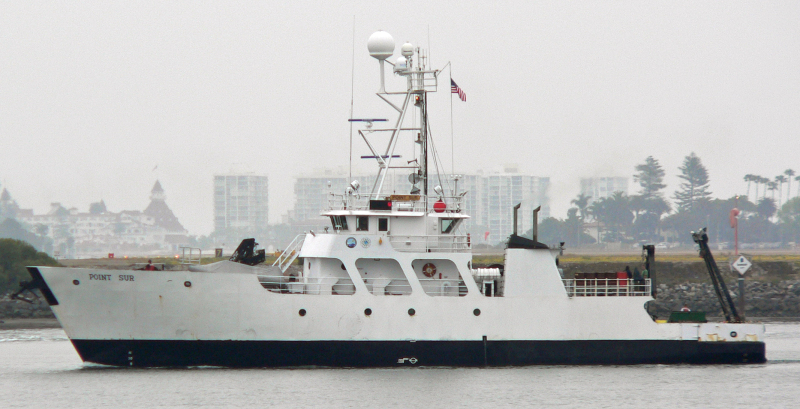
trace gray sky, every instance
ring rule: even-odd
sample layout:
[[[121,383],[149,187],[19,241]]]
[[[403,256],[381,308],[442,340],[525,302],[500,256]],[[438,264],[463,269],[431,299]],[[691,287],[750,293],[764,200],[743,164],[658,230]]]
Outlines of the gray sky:
[[[677,186],[677,166],[693,150],[709,169],[713,195],[725,197],[745,191],[744,173],[773,177],[787,168],[800,169],[800,2],[495,2],[324,2],[314,5],[303,2],[20,2],[0,2],[0,181],[23,206],[42,213],[55,201],[87,211],[89,203],[104,198],[110,210],[144,209],[155,178],[161,179],[170,206],[192,234],[207,234],[213,229],[212,175],[236,169],[265,174],[270,178],[270,220],[275,223],[293,204],[292,178],[316,168],[347,165],[353,32],[355,15],[355,117],[389,117],[391,113],[374,94],[378,87],[377,62],[366,54],[366,39],[379,28],[393,34],[398,47],[405,41],[429,48],[434,67],[453,63],[453,77],[468,95],[468,102],[454,101],[456,170],[468,171],[516,162],[526,172],[551,177],[553,214],[563,218],[583,176],[632,176],[634,166],[653,154],[665,167],[670,197]],[[431,102],[433,135],[448,170],[450,166],[449,90],[445,81]]]

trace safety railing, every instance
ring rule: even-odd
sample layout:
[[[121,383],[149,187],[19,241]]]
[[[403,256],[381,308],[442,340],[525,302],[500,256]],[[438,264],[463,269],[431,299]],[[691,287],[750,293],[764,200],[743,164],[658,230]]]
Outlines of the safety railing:
[[[434,235],[396,236],[394,235],[389,237],[391,245],[396,251],[405,252],[470,252],[469,237],[466,235]]]
[[[419,279],[420,283],[426,294],[430,296],[450,296],[454,297],[467,295],[468,291],[464,282],[459,280],[439,279]]]
[[[432,92],[436,92],[438,84],[437,71],[413,71],[411,75],[411,89],[418,91],[423,90]]]
[[[440,201],[445,204],[444,209],[438,209],[445,213],[461,211],[463,196],[428,196],[420,195],[419,200],[396,200],[392,201],[392,212],[435,212],[434,204]],[[327,210],[370,210],[370,200],[375,197],[367,194],[355,194],[351,195],[331,193],[327,195]]]
[[[362,278],[369,292],[378,296],[406,296],[412,294],[412,289],[407,279],[377,278]]]
[[[272,265],[280,268],[282,272],[285,272],[291,264],[298,256],[305,238],[305,233],[296,236],[293,240],[286,248],[275,260]]]
[[[564,286],[569,297],[592,296],[647,296],[651,294],[651,279],[645,279],[638,280],[630,279],[606,278],[601,278],[587,279],[563,279]]]
[[[259,282],[263,287],[271,292],[283,294],[302,294],[325,295],[351,295],[355,293],[355,287],[350,279],[334,277],[308,278],[304,281],[300,278],[293,276],[257,275]]]
[[[181,252],[180,264],[200,264],[202,257],[202,251],[200,248],[186,247],[180,247]]]
[[[412,289],[407,279],[373,278],[364,278],[364,282],[370,292],[374,295],[386,295],[384,296],[394,295],[398,296],[409,295],[412,293]],[[451,297],[465,296],[468,291],[464,282],[460,280],[438,279],[420,279],[419,281],[425,293],[430,296],[453,296]]]

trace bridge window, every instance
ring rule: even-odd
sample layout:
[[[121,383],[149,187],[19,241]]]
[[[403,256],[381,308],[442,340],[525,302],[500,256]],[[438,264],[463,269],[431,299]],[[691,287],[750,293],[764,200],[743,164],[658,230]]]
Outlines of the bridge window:
[[[330,216],[332,225],[334,230],[337,231],[346,231],[348,230],[347,221],[345,216]]]
[[[459,219],[440,219],[441,227],[441,233],[451,233],[455,228],[458,223]]]
[[[357,216],[356,221],[356,231],[369,231],[369,217],[367,216]]]

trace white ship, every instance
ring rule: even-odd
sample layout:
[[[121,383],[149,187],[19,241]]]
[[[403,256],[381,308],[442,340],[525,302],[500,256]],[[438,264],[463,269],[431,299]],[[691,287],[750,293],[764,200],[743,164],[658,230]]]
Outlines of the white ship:
[[[406,89],[398,92],[385,91],[384,67],[396,48],[392,36],[380,30],[368,39],[368,52],[380,62],[380,97],[398,112],[398,118],[383,129],[377,119],[360,120],[364,129],[359,131],[378,165],[378,177],[370,190],[354,181],[346,192],[331,192],[326,216],[330,217],[331,227],[299,236],[270,268],[225,261],[181,271],[131,271],[29,266],[30,273],[84,362],[134,367],[206,365],[240,367],[315,366],[357,367],[370,366],[486,366],[560,364],[724,363],[765,362],[764,325],[737,323],[657,323],[644,307],[654,296],[651,279],[562,278],[556,262],[563,248],[549,248],[533,239],[511,235],[502,268],[473,268],[470,237],[462,234],[463,196],[456,188],[447,193],[428,178],[429,146],[427,96],[438,89],[441,71],[429,69],[412,44],[404,44],[391,72],[405,79]],[[383,183],[389,169],[407,169],[416,188],[407,194],[386,194]],[[396,146],[405,137],[420,150],[416,161],[396,160]],[[379,152],[367,136],[375,132],[388,135],[388,146]],[[288,276],[286,268],[299,256],[303,261],[301,272]]]

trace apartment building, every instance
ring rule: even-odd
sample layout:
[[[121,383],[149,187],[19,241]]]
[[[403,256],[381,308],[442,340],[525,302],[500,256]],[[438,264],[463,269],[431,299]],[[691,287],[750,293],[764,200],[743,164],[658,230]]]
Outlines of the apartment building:
[[[268,221],[268,176],[249,174],[228,174],[214,175],[214,226],[216,232],[234,234],[253,232],[267,227]]]
[[[497,243],[505,239],[513,230],[513,206],[521,202],[519,225],[520,233],[532,227],[532,210],[541,205],[540,220],[550,215],[548,191],[550,180],[546,177],[539,177],[522,173],[514,166],[506,166],[502,170],[485,172],[465,173],[454,176],[431,177],[429,189],[441,184],[445,195],[452,195],[455,190],[464,195],[462,210],[471,217],[464,225],[465,230],[475,236],[475,242]],[[329,170],[320,170],[313,174],[297,177],[295,184],[295,205],[286,218],[286,223],[323,225],[326,221],[320,215],[326,207],[331,192],[342,194],[350,183],[348,176],[345,172]],[[407,172],[390,172],[384,181],[383,192],[390,194],[409,194],[413,186]],[[350,179],[358,181],[361,186],[360,191],[365,192],[371,191],[376,179],[375,175],[353,175]]]
[[[589,204],[601,198],[606,198],[611,196],[615,192],[620,191],[627,195],[629,179],[626,177],[593,177],[589,178],[580,178],[580,193],[591,197]]]

